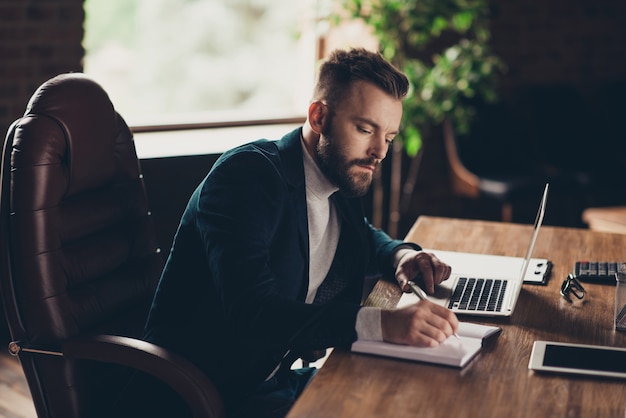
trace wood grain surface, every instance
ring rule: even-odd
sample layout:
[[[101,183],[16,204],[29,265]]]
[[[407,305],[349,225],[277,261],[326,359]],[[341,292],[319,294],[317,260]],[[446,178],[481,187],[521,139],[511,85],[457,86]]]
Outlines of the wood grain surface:
[[[547,258],[553,262],[552,275],[547,285],[524,284],[514,315],[508,319],[462,317],[461,320],[500,326],[503,330],[498,339],[488,342],[480,354],[462,369],[362,355],[336,348],[287,417],[293,418],[316,417],[507,417],[624,417],[626,413],[626,380],[536,373],[527,369],[533,342],[537,340],[547,340],[626,347],[626,334],[613,330],[614,286],[604,284],[584,284],[587,293],[584,299],[571,304],[559,295],[560,285],[578,259],[599,260],[626,260],[626,235],[597,232],[580,229],[544,226],[540,232],[533,257]],[[533,228],[529,225],[429,217],[419,217],[405,239],[428,248],[523,257]],[[392,307],[400,297],[399,288],[390,282],[379,281],[366,301],[368,305]]]

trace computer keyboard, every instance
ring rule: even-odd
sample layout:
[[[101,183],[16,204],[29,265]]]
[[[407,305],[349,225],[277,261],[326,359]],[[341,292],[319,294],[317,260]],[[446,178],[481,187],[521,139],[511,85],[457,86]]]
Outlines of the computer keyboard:
[[[449,302],[448,308],[455,308],[463,310],[488,311],[492,311],[497,312],[501,311],[504,295],[508,281],[497,279],[471,278],[461,277],[458,281],[451,298]]]
[[[622,262],[594,261],[576,261],[574,268],[574,275],[582,281],[587,282],[604,283],[615,284],[615,274],[620,268],[624,268],[626,263]]]

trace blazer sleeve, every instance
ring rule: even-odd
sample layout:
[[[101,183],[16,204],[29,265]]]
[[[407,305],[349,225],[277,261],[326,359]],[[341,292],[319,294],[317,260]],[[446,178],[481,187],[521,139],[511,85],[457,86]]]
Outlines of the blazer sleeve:
[[[390,279],[394,278],[395,272],[393,265],[393,255],[398,248],[399,247],[408,247],[419,251],[421,248],[418,244],[390,238],[384,231],[374,227],[365,219],[369,233],[371,246],[370,250],[373,255],[374,266],[370,273],[377,273],[382,274],[385,278]]]

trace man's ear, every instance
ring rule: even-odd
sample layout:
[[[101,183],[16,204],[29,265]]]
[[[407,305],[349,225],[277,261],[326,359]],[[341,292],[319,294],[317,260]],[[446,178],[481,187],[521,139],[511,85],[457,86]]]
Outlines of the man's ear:
[[[321,134],[323,129],[326,118],[328,114],[328,107],[321,101],[318,100],[311,103],[308,110],[308,120],[312,130],[317,134]]]

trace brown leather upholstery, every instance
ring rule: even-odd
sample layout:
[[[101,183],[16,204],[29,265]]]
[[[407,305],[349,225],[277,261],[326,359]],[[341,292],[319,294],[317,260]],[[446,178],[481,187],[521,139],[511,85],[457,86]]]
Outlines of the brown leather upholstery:
[[[132,366],[165,380],[187,400],[195,416],[221,416],[221,402],[210,380],[182,359],[157,346],[130,337],[139,338],[162,266],[162,257],[158,249],[132,133],[114,108],[105,91],[96,83],[82,74],[64,74],[49,80],[34,93],[23,117],[12,125],[7,135],[2,158],[0,216],[1,291],[14,349],[18,354],[40,417],[92,417],[105,410],[116,397],[128,374],[126,366]],[[31,350],[56,352],[59,354],[41,354]],[[102,362],[117,363],[113,367]]]

